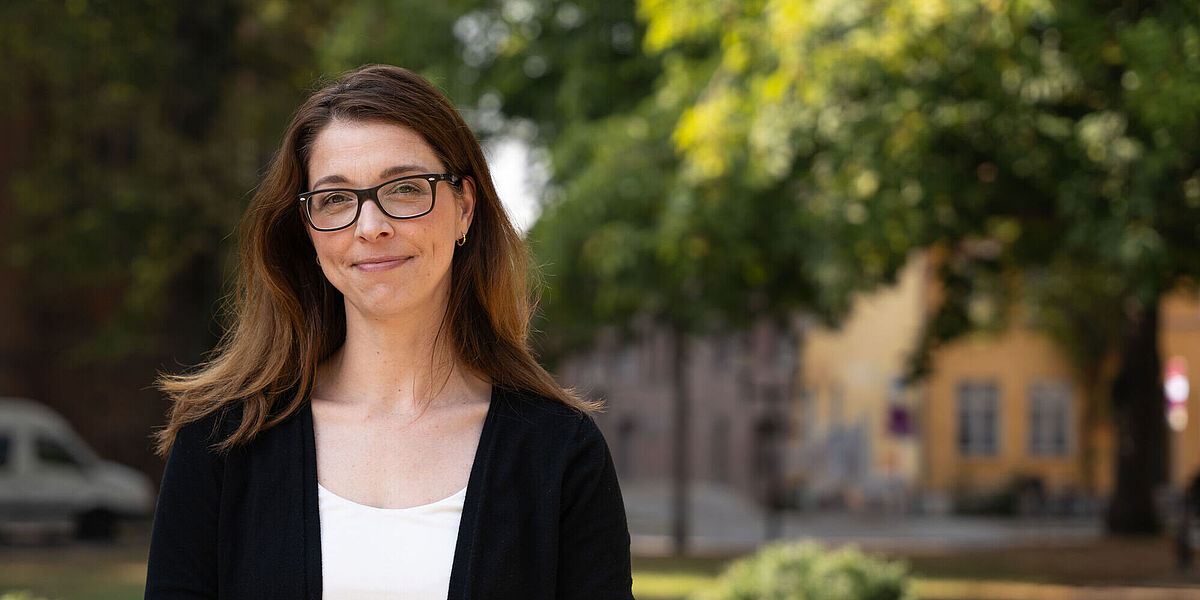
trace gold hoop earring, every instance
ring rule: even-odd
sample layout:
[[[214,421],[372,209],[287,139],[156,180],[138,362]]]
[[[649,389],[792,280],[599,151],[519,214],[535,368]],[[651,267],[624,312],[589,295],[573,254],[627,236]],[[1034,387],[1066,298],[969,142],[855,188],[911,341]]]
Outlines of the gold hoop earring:
[[[315,258],[316,263],[318,266],[322,266],[321,263],[319,256],[318,256],[316,257]]]
[[[462,246],[465,244],[466,238],[466,233],[463,233],[462,237],[456,242],[458,246]]]

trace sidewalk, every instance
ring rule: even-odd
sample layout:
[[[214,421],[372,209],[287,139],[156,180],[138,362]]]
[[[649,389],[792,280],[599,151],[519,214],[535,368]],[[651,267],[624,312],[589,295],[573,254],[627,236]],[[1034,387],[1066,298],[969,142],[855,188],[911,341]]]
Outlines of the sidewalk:
[[[782,537],[786,539],[809,539],[832,545],[852,544],[869,551],[939,551],[1006,548],[1045,544],[1074,544],[1098,541],[1104,536],[1099,521],[1093,518],[1073,520],[1013,519],[953,516],[865,515],[835,512],[831,513],[785,513],[782,517]],[[699,555],[735,555],[752,551],[768,540],[766,515],[756,505],[724,488],[697,482],[691,488],[690,550]],[[623,485],[634,554],[663,556],[671,550],[670,488],[666,482],[633,482]]]
[[[951,516],[889,516],[840,513],[791,513],[783,515],[783,538],[791,540],[807,539],[829,546],[854,545],[863,550],[905,560],[910,565],[920,598],[930,600],[1135,600],[1200,599],[1200,551],[1193,569],[1182,571],[1175,567],[1172,542],[1169,538],[1112,538],[1105,535],[1098,519],[1009,519]],[[699,483],[692,488],[689,555],[693,557],[732,557],[751,553],[766,540],[766,516],[754,504],[720,487]],[[671,555],[669,486],[665,483],[622,483],[629,516],[633,553],[652,562]]]

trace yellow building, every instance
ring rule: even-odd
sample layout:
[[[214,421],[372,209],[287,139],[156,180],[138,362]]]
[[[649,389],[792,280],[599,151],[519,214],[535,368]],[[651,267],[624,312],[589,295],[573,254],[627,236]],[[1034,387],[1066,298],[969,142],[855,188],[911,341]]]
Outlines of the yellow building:
[[[846,323],[837,330],[818,328],[807,334],[801,368],[805,393],[795,416],[804,451],[795,464],[805,488],[821,498],[837,497],[848,503],[870,502],[874,490],[903,486],[912,497],[935,498],[948,505],[950,500],[992,494],[1010,488],[1018,478],[1035,482],[1046,495],[1104,496],[1113,489],[1114,432],[1102,385],[1095,389],[1080,379],[1068,356],[1043,334],[1018,325],[1000,334],[973,334],[940,348],[931,356],[931,376],[911,387],[900,384],[907,361],[937,298],[929,257],[917,256],[906,266],[896,285],[859,300]],[[1163,302],[1161,324],[1162,357],[1182,356],[1200,373],[1200,304],[1194,294],[1179,293]],[[1193,398],[1186,430],[1172,435],[1172,483],[1182,485],[1200,469],[1200,416]]]
[[[935,351],[931,376],[923,383],[922,424],[922,445],[925,450],[920,485],[924,490],[947,493],[968,493],[1002,489],[1017,477],[1036,477],[1050,494],[1072,490],[1102,494],[1112,488],[1111,423],[1103,411],[1087,412],[1095,405],[1084,382],[1079,381],[1071,362],[1045,335],[1023,328],[1014,328],[999,335],[974,335]]]
[[[876,500],[886,505],[888,492],[918,489],[921,469],[919,432],[914,427],[920,398],[902,385],[906,361],[920,335],[927,302],[926,258],[913,259],[895,286],[858,300],[850,316],[837,331],[818,327],[805,333],[801,370],[803,392],[794,429],[803,448],[801,455],[790,462],[811,502],[859,504]],[[894,421],[908,421],[908,428]]]

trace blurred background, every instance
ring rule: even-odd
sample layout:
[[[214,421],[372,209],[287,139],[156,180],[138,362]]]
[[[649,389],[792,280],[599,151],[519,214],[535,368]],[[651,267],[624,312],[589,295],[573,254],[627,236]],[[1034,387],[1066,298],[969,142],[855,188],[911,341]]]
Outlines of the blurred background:
[[[503,200],[529,242],[542,272],[534,345],[559,380],[609,404],[598,420],[616,461],[629,515],[638,598],[733,597],[732,560],[769,548],[754,564],[890,582],[921,598],[1200,598],[1200,573],[1192,567],[1200,422],[1187,380],[1200,352],[1200,2],[1123,0],[441,0],[215,0],[202,2],[11,0],[0,7],[0,396],[31,401],[0,400],[0,597],[140,598],[152,497],[163,468],[149,439],[169,408],[152,381],[201,362],[227,324],[239,219],[299,102],[330,78],[365,63],[391,63],[419,71],[447,93],[485,144]],[[784,560],[769,552],[779,540],[815,542],[820,549]],[[73,512],[48,515],[64,496]],[[806,598],[902,597],[810,594]],[[848,545],[875,557],[834,552]]]

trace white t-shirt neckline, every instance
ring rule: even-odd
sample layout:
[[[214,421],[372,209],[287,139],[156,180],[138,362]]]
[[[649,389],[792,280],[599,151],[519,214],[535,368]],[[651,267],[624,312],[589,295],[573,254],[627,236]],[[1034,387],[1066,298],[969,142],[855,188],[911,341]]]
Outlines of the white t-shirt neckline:
[[[331,501],[338,502],[365,510],[373,511],[392,512],[419,511],[436,507],[453,501],[461,496],[465,496],[468,486],[464,485],[460,490],[442,499],[429,503],[410,507],[394,508],[382,508],[356,502],[348,499],[328,489],[318,481],[318,489],[322,493]]]

